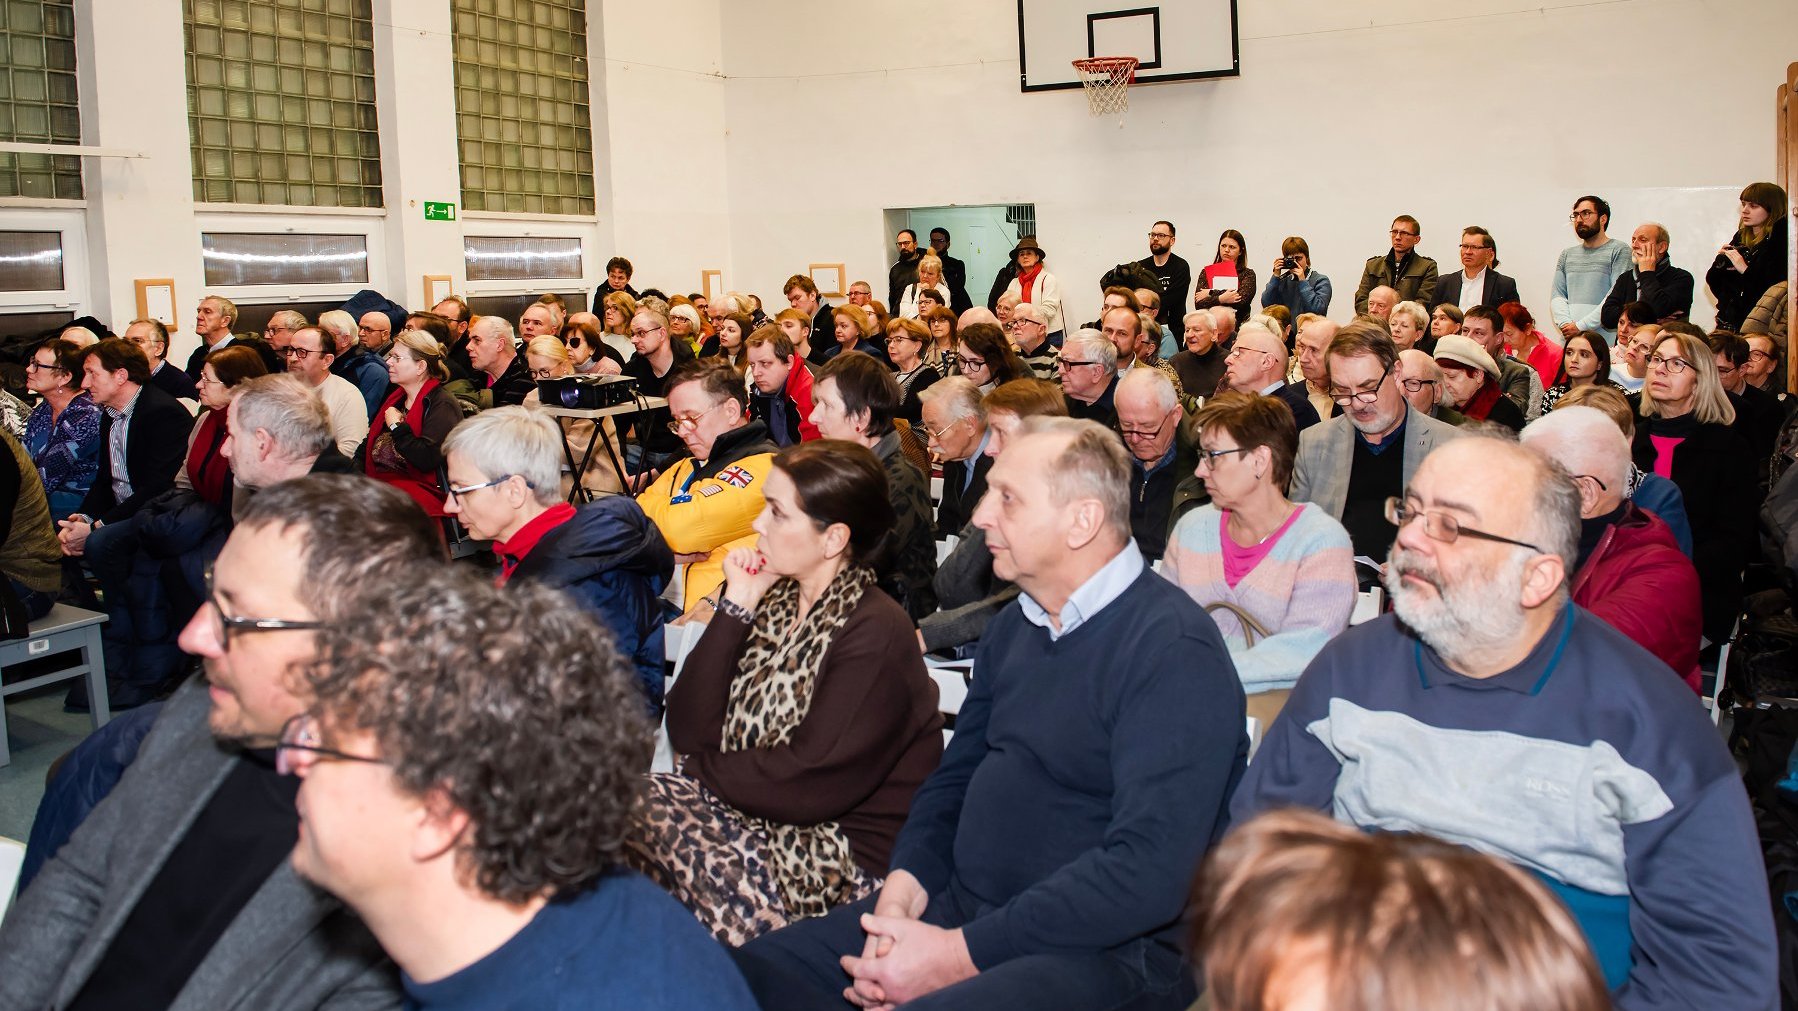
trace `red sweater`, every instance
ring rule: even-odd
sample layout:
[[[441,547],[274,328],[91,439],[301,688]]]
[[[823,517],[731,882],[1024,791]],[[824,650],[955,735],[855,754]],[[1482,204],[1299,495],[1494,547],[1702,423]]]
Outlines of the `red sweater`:
[[[1665,522],[1631,504],[1622,518],[1604,534],[1572,580],[1572,599],[1666,663],[1696,691],[1699,687],[1699,646],[1703,627],[1698,576],[1692,562],[1682,553]]]

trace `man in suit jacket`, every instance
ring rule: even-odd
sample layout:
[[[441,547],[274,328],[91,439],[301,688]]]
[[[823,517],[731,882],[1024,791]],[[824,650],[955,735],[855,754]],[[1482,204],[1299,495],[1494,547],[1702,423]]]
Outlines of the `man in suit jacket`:
[[[1421,228],[1415,217],[1400,214],[1393,222],[1389,233],[1392,247],[1388,254],[1368,259],[1355,298],[1355,312],[1366,313],[1368,295],[1374,288],[1384,285],[1398,291],[1399,301],[1414,301],[1424,305],[1435,305],[1434,294],[1438,279],[1438,266],[1436,260],[1414,252],[1421,237]]]
[[[974,509],[986,490],[986,477],[993,460],[986,452],[990,438],[979,388],[971,381],[957,374],[939,381],[920,393],[922,423],[931,453],[942,461],[943,491],[937,513],[935,538],[940,540],[959,533],[971,518]]]
[[[1438,278],[1433,300],[1426,308],[1433,312],[1436,305],[1449,304],[1465,310],[1481,304],[1495,308],[1509,302],[1520,300],[1515,279],[1498,272],[1495,241],[1485,228],[1476,225],[1463,229],[1459,249],[1462,270]]]
[[[1283,341],[1265,326],[1253,321],[1243,326],[1227,359],[1225,381],[1230,389],[1238,392],[1276,397],[1288,403],[1301,433],[1320,422],[1318,413],[1310,402],[1305,386],[1286,383],[1284,378],[1288,370],[1288,357]]]
[[[291,669],[316,655],[311,629],[376,605],[357,595],[374,574],[427,563],[440,552],[435,526],[401,492],[358,475],[313,475],[265,489],[251,500],[215,565],[210,597],[182,633],[181,646],[203,659],[207,680],[187,685],[170,700],[122,780],[35,878],[0,930],[0,1007],[72,1009],[163,1007],[173,1011],[396,1008],[400,1003],[397,975],[365,927],[336,900],[298,879],[289,860],[302,821],[292,804],[299,781],[279,774],[272,749],[290,720],[308,708],[310,696]]]
[[[1389,497],[1402,496],[1421,460],[1436,446],[1460,434],[1454,427],[1415,411],[1403,395],[1395,345],[1381,326],[1357,320],[1340,328],[1327,353],[1330,393],[1343,405],[1344,413],[1301,434],[1290,495],[1293,501],[1314,503],[1340,521],[1350,534],[1355,554],[1384,562],[1397,530],[1385,519],[1384,502]]]

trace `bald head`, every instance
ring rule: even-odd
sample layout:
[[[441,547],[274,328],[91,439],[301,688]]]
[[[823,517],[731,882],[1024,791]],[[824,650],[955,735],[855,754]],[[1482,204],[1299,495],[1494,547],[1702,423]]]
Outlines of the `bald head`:
[[[1430,355],[1422,350],[1412,348],[1399,352],[1395,370],[1399,378],[1401,391],[1412,408],[1423,414],[1431,415],[1441,401],[1443,372]]]
[[[1263,324],[1250,322],[1237,334],[1234,346],[1227,360],[1226,377],[1231,388],[1239,392],[1256,393],[1270,386],[1284,381],[1288,357],[1282,340]]]
[[[1392,308],[1400,301],[1399,294],[1393,287],[1382,285],[1372,289],[1367,296],[1367,314],[1383,322],[1388,322]]]
[[[1229,306],[1219,305],[1209,309],[1214,321],[1216,337],[1219,342],[1228,342],[1237,329],[1237,319],[1235,310]]]
[[[1631,461],[1631,447],[1616,424],[1608,415],[1592,407],[1572,406],[1554,410],[1526,426],[1519,437],[1523,445],[1560,465],[1573,479],[1580,494],[1582,519],[1607,515],[1622,503]]]

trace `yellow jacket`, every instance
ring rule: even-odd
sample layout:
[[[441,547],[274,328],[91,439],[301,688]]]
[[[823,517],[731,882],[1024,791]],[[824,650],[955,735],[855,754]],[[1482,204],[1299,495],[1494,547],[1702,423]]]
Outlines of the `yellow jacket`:
[[[690,456],[671,464],[637,500],[676,554],[708,553],[708,558],[685,567],[683,611],[723,582],[723,558],[730,549],[755,545],[758,538],[751,525],[764,506],[763,487],[772,468],[773,453],[756,453],[733,461],[710,477],[693,478],[697,464]]]

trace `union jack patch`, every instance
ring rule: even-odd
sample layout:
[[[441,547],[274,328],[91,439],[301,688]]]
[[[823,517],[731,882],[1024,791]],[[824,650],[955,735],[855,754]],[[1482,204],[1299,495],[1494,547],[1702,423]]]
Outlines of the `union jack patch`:
[[[718,474],[718,480],[738,488],[747,488],[754,480],[754,475],[740,466],[731,466]]]

